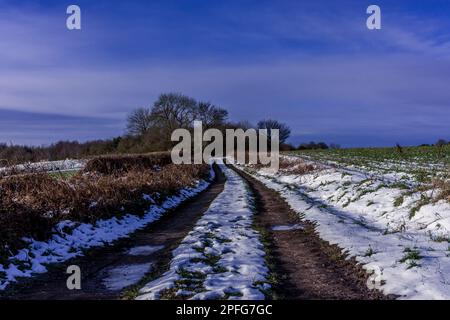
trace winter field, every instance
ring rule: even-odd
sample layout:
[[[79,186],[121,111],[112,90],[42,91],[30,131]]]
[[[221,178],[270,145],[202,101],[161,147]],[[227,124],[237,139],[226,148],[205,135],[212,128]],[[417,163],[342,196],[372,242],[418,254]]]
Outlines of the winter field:
[[[383,148],[366,148],[300,151],[291,153],[293,155],[299,155],[304,159],[313,161],[327,165],[335,165],[343,169],[359,171],[368,175],[373,175],[386,181],[397,182],[408,184],[430,183],[434,180],[441,179],[449,179],[450,153],[450,145],[447,144],[439,147],[435,146],[411,147]]]
[[[263,168],[244,168],[267,186],[279,192],[294,210],[305,219],[317,223],[317,230],[323,239],[337,245],[351,257],[355,257],[371,275],[367,284],[387,294],[392,294],[405,299],[450,299],[450,213],[449,146],[440,149],[429,147],[394,149],[363,149],[308,151],[290,153],[281,159],[281,169],[276,175]]]
[[[450,299],[450,215],[449,170],[450,148],[445,147],[315,150],[284,153],[280,159],[280,170],[275,173],[264,166],[244,165],[228,166],[218,159],[214,171],[212,165],[172,165],[168,153],[155,154],[99,157],[84,161],[32,164],[33,170],[0,177],[1,222],[0,233],[0,290],[8,297],[10,285],[17,285],[12,292],[20,293],[22,280],[43,277],[47,272],[50,283],[55,271],[53,266],[69,264],[75,259],[99,269],[99,275],[85,280],[93,284],[95,294],[110,294],[114,297],[143,300],[174,299],[273,299],[277,297],[292,298],[286,286],[299,288],[310,297],[378,298],[383,297],[402,299]],[[54,174],[60,170],[75,170],[75,174],[62,177]],[[101,267],[111,256],[115,257],[114,264]],[[42,289],[30,286],[31,298]],[[303,261],[314,268],[304,270],[299,264]],[[129,239],[126,248],[117,244],[122,239]],[[286,266],[292,265],[294,269],[279,269],[280,261]],[[100,248],[110,248],[103,253],[89,254]],[[348,289],[349,294],[340,295],[339,291]],[[362,275],[356,275],[358,268],[362,268]]]

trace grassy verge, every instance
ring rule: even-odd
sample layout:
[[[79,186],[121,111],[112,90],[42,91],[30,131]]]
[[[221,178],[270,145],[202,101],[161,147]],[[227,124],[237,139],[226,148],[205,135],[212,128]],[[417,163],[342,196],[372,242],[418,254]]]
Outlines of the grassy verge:
[[[73,175],[58,179],[44,172],[4,177],[0,179],[0,263],[23,246],[22,237],[31,237],[37,240],[46,240],[51,234],[53,227],[62,220],[69,220],[88,223],[93,223],[98,220],[122,215],[126,213],[143,214],[150,204],[147,195],[157,203],[161,203],[168,196],[175,194],[182,188],[193,185],[198,180],[204,178],[208,175],[209,169],[208,165],[178,165],[168,164],[166,154],[144,156],[108,157],[95,158],[88,162],[85,169]]]

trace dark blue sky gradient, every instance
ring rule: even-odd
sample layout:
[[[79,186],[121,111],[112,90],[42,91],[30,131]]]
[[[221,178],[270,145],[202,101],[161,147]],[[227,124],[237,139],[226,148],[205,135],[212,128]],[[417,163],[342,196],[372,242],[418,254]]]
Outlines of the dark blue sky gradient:
[[[292,143],[322,140],[348,146],[389,146],[397,142],[407,145],[433,142],[439,138],[450,139],[450,89],[450,1],[437,0],[425,1],[344,1],[244,1],[198,1],[116,1],[98,0],[67,2],[63,1],[0,1],[0,141],[24,144],[47,144],[62,139],[81,140],[112,137],[123,134],[126,114],[134,108],[151,105],[160,92],[181,92],[203,100],[208,100],[229,110],[231,120],[249,120],[254,123],[263,118],[276,118],[292,126]],[[74,2],[82,9],[82,31],[68,31],[65,27],[66,7]],[[368,31],[365,25],[367,5],[378,4],[382,10],[382,31]]]

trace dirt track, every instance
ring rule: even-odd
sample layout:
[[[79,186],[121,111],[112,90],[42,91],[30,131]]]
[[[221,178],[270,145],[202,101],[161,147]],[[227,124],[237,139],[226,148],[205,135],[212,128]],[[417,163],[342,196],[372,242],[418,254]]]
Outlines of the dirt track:
[[[387,299],[377,291],[370,291],[366,285],[367,274],[352,260],[345,260],[339,248],[329,244],[318,237],[313,224],[300,218],[277,193],[242,171],[237,171],[248,183],[256,199],[255,227],[261,234],[268,253],[269,268],[275,280],[273,298],[278,299]],[[217,181],[201,194],[146,228],[135,233],[129,238],[109,247],[88,252],[87,256],[72,260],[50,269],[48,273],[23,281],[18,285],[14,285],[0,295],[0,299],[118,299],[132,297],[134,285],[125,287],[126,291],[130,296],[123,297],[124,288],[114,290],[105,286],[105,279],[111,276],[111,271],[122,266],[148,265],[147,269],[138,279],[145,277],[138,283],[142,284],[152,278],[156,277],[166,270],[172,257],[172,251],[190,231],[218,194],[223,190],[225,178],[219,172]],[[68,290],[66,286],[67,275],[65,271],[68,265],[80,265],[82,272],[82,290]],[[126,250],[143,246],[164,246],[154,253],[137,256],[128,254]],[[280,227],[298,225],[297,229],[274,231],[273,227]]]

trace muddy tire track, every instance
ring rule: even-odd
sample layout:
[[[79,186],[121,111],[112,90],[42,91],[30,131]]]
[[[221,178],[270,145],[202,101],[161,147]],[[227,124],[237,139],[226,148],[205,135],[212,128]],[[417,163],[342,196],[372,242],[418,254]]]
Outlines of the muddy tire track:
[[[261,232],[268,254],[268,261],[275,280],[273,286],[273,298],[277,299],[342,300],[357,300],[390,299],[376,290],[370,290],[366,284],[368,275],[354,259],[346,259],[339,247],[328,243],[320,238],[315,230],[315,225],[305,219],[301,219],[297,213],[293,211],[282,197],[275,191],[270,189],[247,173],[234,168],[248,183],[255,196],[256,202],[255,228]],[[289,230],[274,231],[273,227],[279,227]]]

